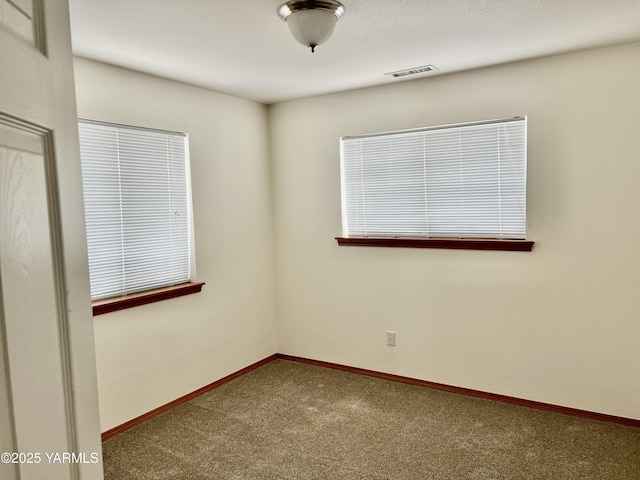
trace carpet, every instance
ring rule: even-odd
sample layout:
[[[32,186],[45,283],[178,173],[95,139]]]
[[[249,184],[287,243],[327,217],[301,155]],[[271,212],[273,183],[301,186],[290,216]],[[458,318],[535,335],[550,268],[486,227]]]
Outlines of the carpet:
[[[133,428],[103,443],[105,480],[155,480],[262,479],[305,480],[309,479],[390,480],[453,479],[504,480],[636,480],[640,479],[640,429],[626,426],[579,418],[433,390],[295,362],[276,360]]]

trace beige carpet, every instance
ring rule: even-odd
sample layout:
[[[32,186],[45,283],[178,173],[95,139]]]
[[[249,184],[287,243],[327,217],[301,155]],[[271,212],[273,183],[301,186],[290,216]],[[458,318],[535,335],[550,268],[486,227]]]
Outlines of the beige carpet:
[[[105,480],[154,479],[350,479],[481,479],[640,480],[640,429],[577,418],[376,379],[324,368],[277,360],[155,418],[104,443]]]

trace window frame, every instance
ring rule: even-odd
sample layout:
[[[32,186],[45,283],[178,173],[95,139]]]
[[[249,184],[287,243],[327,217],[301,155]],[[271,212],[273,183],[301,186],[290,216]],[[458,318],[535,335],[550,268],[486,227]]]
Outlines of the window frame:
[[[349,183],[346,178],[345,149],[345,143],[379,137],[389,137],[391,141],[405,134],[419,134],[436,130],[457,129],[495,124],[505,124],[511,122],[523,122],[524,128],[524,207],[526,213],[527,122],[527,116],[520,116],[509,118],[438,126],[341,137],[340,142],[340,166],[342,227],[343,235],[335,238],[340,246],[363,246],[386,247],[465,249],[484,250],[529,251],[533,250],[534,242],[527,238],[528,232],[525,212],[524,216],[524,228],[526,232],[522,238],[504,238],[494,237],[482,238],[473,234],[456,236],[452,235],[444,236],[423,235],[417,236],[392,232],[372,235],[366,232],[366,222],[364,233],[352,234],[347,233],[352,225],[349,223],[347,191],[350,184],[352,189],[355,184]],[[357,195],[366,195],[366,191],[358,190]],[[361,158],[362,152],[349,159]],[[374,156],[380,155],[381,151],[375,150]],[[391,231],[394,227],[388,222],[387,226]],[[425,203],[426,199],[427,186],[425,182]],[[364,148],[356,146],[365,144],[357,143],[355,148]],[[382,197],[372,197],[377,200]],[[390,203],[387,208],[393,208]],[[371,168],[376,168],[374,163]],[[358,168],[363,169],[362,164]],[[423,204],[425,209],[427,204]]]
[[[136,130],[170,136],[171,138],[184,137],[184,157],[180,156],[181,162],[184,158],[184,194],[182,201],[186,203],[186,211],[188,215],[186,227],[187,241],[181,244],[188,248],[188,278],[185,282],[173,283],[169,282],[165,285],[104,298],[92,298],[92,307],[94,316],[177,297],[200,292],[205,283],[196,281],[195,247],[191,179],[188,135],[185,133],[118,123],[82,118],[78,118],[78,125],[83,124],[126,130],[130,133]],[[123,178],[118,172],[118,183]],[[83,189],[87,188],[83,180]],[[81,164],[83,164],[81,151]],[[87,236],[89,231],[85,230]]]

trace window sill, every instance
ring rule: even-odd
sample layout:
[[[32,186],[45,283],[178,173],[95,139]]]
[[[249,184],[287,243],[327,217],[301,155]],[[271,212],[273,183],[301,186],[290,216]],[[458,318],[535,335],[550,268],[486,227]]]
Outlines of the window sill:
[[[183,284],[151,290],[113,298],[98,300],[92,302],[93,312],[94,316],[156,302],[168,299],[200,292],[205,282],[190,282]]]
[[[340,246],[360,246],[383,247],[422,248],[459,249],[482,250],[525,251],[531,251],[534,245],[534,241],[526,240],[475,239],[441,238],[383,238],[379,237],[375,238],[365,237],[335,237]]]

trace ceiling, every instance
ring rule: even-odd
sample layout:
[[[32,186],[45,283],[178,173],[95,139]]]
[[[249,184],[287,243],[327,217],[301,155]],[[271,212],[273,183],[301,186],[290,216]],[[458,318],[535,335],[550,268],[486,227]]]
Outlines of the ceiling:
[[[346,9],[331,39],[314,53],[294,40],[285,23],[277,16],[277,7],[286,0],[70,0],[73,53],[80,56],[267,104],[298,98],[424,77],[575,50],[640,40],[640,0],[341,0]],[[438,71],[397,79],[383,74],[428,64],[436,65]]]

